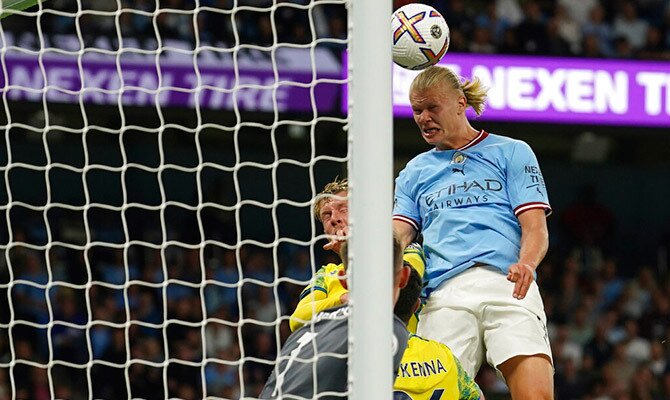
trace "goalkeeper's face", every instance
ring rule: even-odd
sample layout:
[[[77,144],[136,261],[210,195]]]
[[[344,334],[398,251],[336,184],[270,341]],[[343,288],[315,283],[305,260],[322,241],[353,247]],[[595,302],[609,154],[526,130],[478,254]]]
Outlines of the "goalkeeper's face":
[[[341,243],[345,240],[348,233],[348,208],[347,191],[342,191],[337,193],[331,198],[325,199],[319,213],[320,219],[323,225],[324,231],[327,235],[331,235],[339,237],[331,240],[332,246],[329,248],[339,253]]]

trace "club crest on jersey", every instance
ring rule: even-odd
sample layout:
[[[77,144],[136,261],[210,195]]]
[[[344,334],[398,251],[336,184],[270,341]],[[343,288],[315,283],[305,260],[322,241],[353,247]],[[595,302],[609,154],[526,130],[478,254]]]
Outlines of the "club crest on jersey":
[[[467,158],[465,154],[457,151],[458,152],[455,152],[452,158],[451,164],[464,164]]]
[[[453,154],[451,162],[452,172],[456,173],[457,172],[463,174],[461,175],[465,175],[464,170],[464,164],[467,159],[467,156],[463,153],[457,151]]]

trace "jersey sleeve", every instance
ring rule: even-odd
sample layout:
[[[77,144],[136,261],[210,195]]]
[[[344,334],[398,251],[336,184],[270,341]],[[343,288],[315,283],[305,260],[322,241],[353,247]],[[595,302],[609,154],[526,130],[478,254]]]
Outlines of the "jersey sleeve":
[[[544,180],[536,157],[529,145],[523,142],[517,142],[511,154],[507,161],[507,186],[510,203],[516,216],[530,209],[543,209],[548,216],[551,212],[548,197]]]
[[[458,371],[458,378],[459,400],[479,400],[482,394],[481,390],[473,378],[469,376],[467,372],[462,367],[457,357],[452,354],[453,359]]]
[[[407,246],[404,251],[403,260],[411,265],[419,274],[423,278],[425,271],[426,261],[424,251],[422,247],[419,243],[414,242]],[[419,319],[419,315],[422,305],[410,318],[407,325],[408,332],[416,333]]]
[[[312,280],[311,284],[304,288],[300,295],[300,300],[294,312],[290,317],[289,324],[292,332],[299,329],[316,314],[324,310],[341,304],[340,299],[342,295],[349,292],[342,284],[339,273],[332,277],[330,275],[331,268],[325,266],[318,270]],[[337,271],[344,271],[343,266],[338,266]]]
[[[396,184],[394,196],[393,219],[407,223],[413,227],[417,232],[421,232],[421,219],[417,203],[412,196],[412,190],[411,179],[407,176],[410,175],[407,168],[404,168],[396,179]]]
[[[413,242],[405,248],[403,256],[403,260],[411,265],[419,274],[423,278],[425,271],[426,261],[425,254],[423,248],[419,243]]]

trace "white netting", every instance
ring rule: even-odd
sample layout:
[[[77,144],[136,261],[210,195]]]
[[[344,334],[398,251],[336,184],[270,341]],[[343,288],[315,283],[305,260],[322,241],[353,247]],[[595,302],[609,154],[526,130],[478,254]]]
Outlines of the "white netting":
[[[53,0],[0,20],[2,115],[0,120],[6,143],[0,161],[4,185],[0,185],[0,207],[6,219],[0,235],[0,399],[254,397],[263,385],[288,330],[286,314],[294,308],[300,290],[324,258],[310,211],[312,198],[328,180],[343,174],[347,153],[341,97],[347,80],[342,77],[341,53],[347,44],[345,0],[313,1],[245,0],[77,0]]]

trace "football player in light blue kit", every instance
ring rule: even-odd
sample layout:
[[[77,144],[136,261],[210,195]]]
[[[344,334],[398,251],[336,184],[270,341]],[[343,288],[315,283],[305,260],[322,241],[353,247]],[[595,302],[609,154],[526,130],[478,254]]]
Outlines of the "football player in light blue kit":
[[[546,217],[551,211],[544,182],[535,155],[527,144],[521,141],[476,130],[470,125],[465,112],[470,105],[480,115],[486,99],[486,90],[478,79],[464,82],[448,68],[433,66],[418,74],[410,88],[410,101],[423,138],[434,148],[412,159],[396,180],[393,228],[405,246],[421,233],[427,261],[425,294],[428,300],[420,316],[417,334],[442,342],[451,348],[469,374],[475,377],[484,358],[505,378],[513,399],[553,399],[553,372],[551,351],[546,330],[546,316],[535,278],[535,271],[549,247]]]

